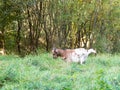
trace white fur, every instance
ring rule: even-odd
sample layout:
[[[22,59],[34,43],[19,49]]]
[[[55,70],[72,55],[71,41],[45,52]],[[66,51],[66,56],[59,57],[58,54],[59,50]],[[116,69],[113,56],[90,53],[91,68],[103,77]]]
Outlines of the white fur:
[[[83,64],[83,61],[84,63],[90,53],[95,53],[97,52],[93,49],[91,49],[87,50],[83,48],[79,48],[74,50],[76,51],[72,53],[69,58],[72,62],[80,62],[78,63]]]

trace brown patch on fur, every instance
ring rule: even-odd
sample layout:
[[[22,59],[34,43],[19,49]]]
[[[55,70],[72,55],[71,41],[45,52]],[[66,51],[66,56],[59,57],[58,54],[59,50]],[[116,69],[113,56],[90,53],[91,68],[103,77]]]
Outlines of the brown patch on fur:
[[[67,50],[53,48],[52,52],[53,58],[61,57],[64,61],[65,60],[70,57],[68,56],[72,54],[71,53],[75,52],[74,49],[65,49]]]

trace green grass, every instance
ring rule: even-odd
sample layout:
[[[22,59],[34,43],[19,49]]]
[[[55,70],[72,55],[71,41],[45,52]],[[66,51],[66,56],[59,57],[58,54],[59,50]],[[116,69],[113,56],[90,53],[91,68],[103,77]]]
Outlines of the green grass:
[[[53,59],[51,54],[47,53],[43,54],[37,55],[30,55],[23,58],[18,57],[13,55],[4,56],[0,56],[0,90],[120,90],[120,56],[118,55],[101,54],[96,56],[90,56],[87,58],[87,62],[85,64],[81,65],[77,63],[67,63],[63,61],[59,58],[57,59]]]

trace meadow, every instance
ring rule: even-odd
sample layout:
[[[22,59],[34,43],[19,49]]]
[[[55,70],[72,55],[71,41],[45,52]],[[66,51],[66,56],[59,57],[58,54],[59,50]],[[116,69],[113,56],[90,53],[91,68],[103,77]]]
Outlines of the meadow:
[[[67,63],[60,59],[61,58],[55,59],[53,59],[51,54],[49,53],[43,53],[45,54],[34,55],[30,55],[26,56],[23,58],[13,55],[0,56],[0,90],[120,90],[120,55],[118,54],[113,55],[109,54],[99,54],[96,56],[94,56],[92,55],[87,58],[87,62],[85,64],[81,65],[77,63]]]

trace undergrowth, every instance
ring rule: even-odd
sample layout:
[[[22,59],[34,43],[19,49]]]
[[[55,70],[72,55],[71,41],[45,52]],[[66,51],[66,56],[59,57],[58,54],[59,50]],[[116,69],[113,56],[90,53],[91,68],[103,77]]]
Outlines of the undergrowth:
[[[4,56],[0,56],[0,89],[3,90],[120,90],[120,59],[119,55],[115,55],[103,54],[95,56],[89,56],[85,64],[81,65],[77,63],[67,63],[60,59],[61,58],[55,59],[53,59],[51,54],[47,53],[43,54],[37,55],[29,55],[23,58],[18,57],[13,55]]]

